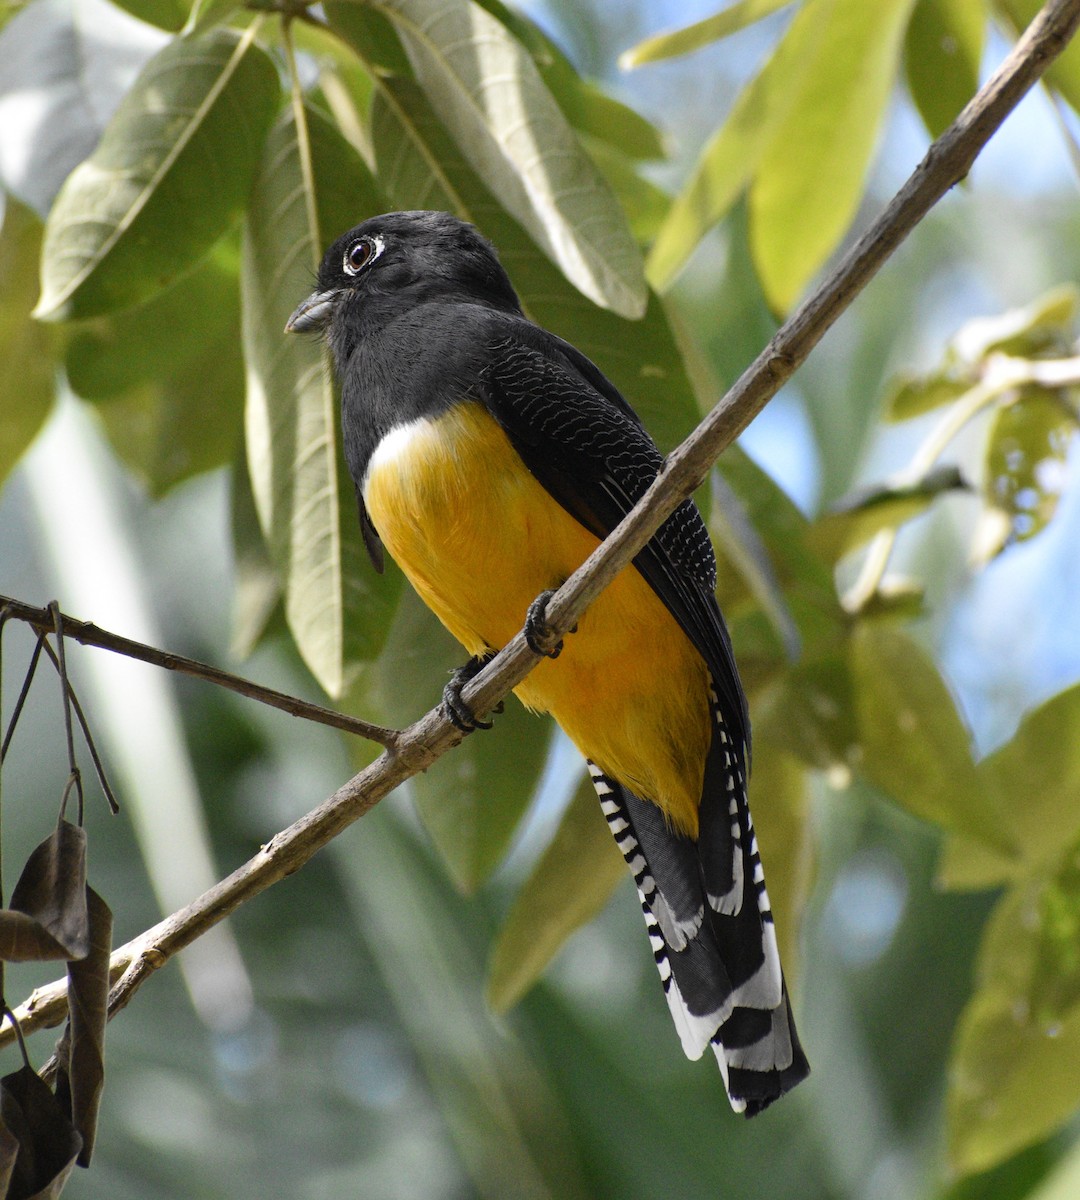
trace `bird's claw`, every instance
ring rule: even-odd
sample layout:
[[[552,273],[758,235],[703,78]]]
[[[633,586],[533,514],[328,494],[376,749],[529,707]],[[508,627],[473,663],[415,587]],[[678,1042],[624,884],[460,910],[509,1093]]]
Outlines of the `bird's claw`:
[[[553,590],[545,590],[531,603],[527,611],[524,628],[524,636],[529,647],[534,653],[555,659],[562,651],[564,643],[561,637],[552,644],[553,634],[547,621],[546,610],[548,602],[554,594]]]
[[[454,671],[450,680],[444,687],[442,700],[445,713],[452,724],[463,733],[470,733],[479,729],[487,730],[493,727],[493,722],[479,719],[465,701],[462,695],[463,687],[480,672],[494,657],[494,652],[479,656],[473,656],[461,667]],[[492,711],[496,714],[503,712],[503,703],[499,702]]]

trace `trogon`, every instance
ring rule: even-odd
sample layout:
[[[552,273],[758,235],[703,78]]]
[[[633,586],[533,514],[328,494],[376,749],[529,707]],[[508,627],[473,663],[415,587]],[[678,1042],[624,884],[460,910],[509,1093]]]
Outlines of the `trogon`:
[[[362,535],[377,570],[385,546],[422,598],[473,658],[446,690],[447,713],[464,729],[476,726],[459,692],[465,677],[524,626],[539,639],[545,595],[568,577],[641,497],[662,466],[662,456],[626,400],[596,366],[572,345],[528,320],[492,246],[470,225],[446,213],[413,210],[372,217],[335,240],[320,265],[316,291],[298,306],[286,329],[324,333],[340,384],[345,454],[358,496]],[[578,629],[514,690],[528,709],[551,713],[585,756],[606,819],[634,877],[655,961],[684,1050],[692,1059],[713,1048],[734,1109],[755,1114],[807,1076],[808,1068],[793,1022],[747,796],[750,738],[747,707],[727,631],[715,599],[716,563],[707,530],[694,503],[685,501],[583,616]]]

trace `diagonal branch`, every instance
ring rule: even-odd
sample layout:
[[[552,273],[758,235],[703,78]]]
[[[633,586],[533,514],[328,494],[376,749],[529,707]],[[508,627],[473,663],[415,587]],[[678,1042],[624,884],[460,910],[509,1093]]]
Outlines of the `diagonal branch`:
[[[754,418],[929,209],[965,174],[991,135],[1064,47],[1080,22],[1080,0],[1049,0],[996,73],[930,150],[889,206],[788,321],[698,428],[669,458],[663,471],[638,505],[548,603],[547,617],[555,635],[568,633],[589,604],[637,554],[667,516],[697,487],[721,452]],[[171,956],[246,901],[299,868],[320,849],[406,779],[424,769],[463,738],[437,707],[398,735],[395,745],[311,812],[275,836],[253,858],[184,909],[175,913],[113,953],[113,971],[122,973],[110,998],[110,1015],[126,1004],[138,986]],[[464,697],[477,716],[489,712],[539,661],[520,632],[464,690]],[[38,990],[15,1013],[25,1030],[60,1023],[66,1011],[66,983],[59,982]],[[0,1045],[13,1039],[10,1022],[0,1032]],[[79,627],[73,623],[66,632],[79,640]]]

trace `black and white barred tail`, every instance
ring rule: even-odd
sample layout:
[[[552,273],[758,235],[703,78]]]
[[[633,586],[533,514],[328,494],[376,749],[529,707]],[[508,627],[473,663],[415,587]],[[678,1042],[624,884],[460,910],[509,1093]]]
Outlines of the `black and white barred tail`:
[[[716,1056],[733,1109],[753,1116],[805,1077],[809,1070],[791,1015],[758,848],[746,796],[744,747],[731,745],[713,695],[714,738],[706,764],[698,840],[672,831],[660,808],[630,792],[590,762],[589,768],[605,817],[635,879],[652,949],[674,1022],[687,1057],[698,1059],[709,1045]]]

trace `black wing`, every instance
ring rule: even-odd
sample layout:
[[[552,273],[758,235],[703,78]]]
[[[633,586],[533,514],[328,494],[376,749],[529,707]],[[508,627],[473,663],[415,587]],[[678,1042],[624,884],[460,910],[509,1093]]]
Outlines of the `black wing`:
[[[604,539],[641,498],[662,467],[663,457],[625,400],[594,365],[562,341],[522,322],[524,329],[489,345],[482,377],[482,398],[528,467],[553,498],[595,535]],[[714,596],[716,577],[715,559],[708,533],[693,500],[687,500],[675,510],[633,562],[704,658],[710,670],[728,728],[749,752],[749,720],[730,641]]]

